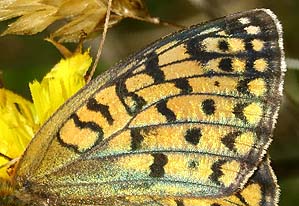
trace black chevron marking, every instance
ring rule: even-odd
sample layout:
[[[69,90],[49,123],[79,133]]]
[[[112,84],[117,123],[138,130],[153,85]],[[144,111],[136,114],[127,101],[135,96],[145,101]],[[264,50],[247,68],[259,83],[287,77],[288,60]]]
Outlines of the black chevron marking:
[[[75,126],[81,129],[85,129],[87,128],[97,133],[97,139],[95,143],[88,150],[89,150],[103,140],[104,133],[102,128],[97,124],[95,122],[89,121],[90,122],[81,121],[76,113],[73,113],[70,117],[74,122]],[[57,136],[58,140],[60,143],[61,144],[68,148],[72,148],[75,151],[79,153],[82,153],[79,150],[77,145],[68,144],[63,141],[60,136],[60,134],[58,131]],[[84,151],[85,153],[86,151],[86,150]]]
[[[156,107],[159,112],[166,117],[166,118],[168,122],[174,122],[176,120],[176,116],[174,112],[167,107],[167,100],[163,100],[157,104]]]
[[[219,181],[219,179],[224,173],[222,171],[222,165],[223,165],[228,161],[224,160],[219,160],[217,161],[213,164],[211,170],[212,168],[213,173],[209,176],[210,181],[211,180],[218,185],[219,185],[223,184]]]
[[[97,102],[94,98],[90,98],[87,103],[87,108],[90,110],[94,111],[99,112],[104,116],[107,121],[109,125],[112,125],[114,121],[114,119],[113,119],[109,110],[109,106],[105,105],[102,104]]]
[[[225,135],[221,140],[222,143],[228,148],[232,151],[236,152],[235,143],[235,139],[243,133],[239,131],[235,131],[237,132],[231,132]]]
[[[71,120],[72,118],[76,126],[80,128],[81,129],[88,128],[95,132],[96,132],[103,135],[104,134],[102,129],[97,123],[90,121],[87,122],[83,121],[80,120],[77,114],[73,113],[71,116]]]
[[[248,107],[248,103],[244,104],[245,103],[238,103],[234,106],[233,111],[232,113],[236,116],[235,117],[240,119],[241,120],[245,122],[247,122],[247,120],[244,114],[244,109],[247,105]]]

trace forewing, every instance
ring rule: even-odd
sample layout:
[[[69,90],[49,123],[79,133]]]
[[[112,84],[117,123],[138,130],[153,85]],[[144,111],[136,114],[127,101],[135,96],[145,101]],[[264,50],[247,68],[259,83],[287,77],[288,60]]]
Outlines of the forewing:
[[[270,10],[259,9],[232,15],[215,21],[192,27],[169,36],[155,43],[96,79],[65,104],[44,126],[33,140],[20,163],[16,177],[20,190],[32,193],[54,202],[68,204],[79,201],[81,205],[96,205],[105,202],[111,204],[128,196],[144,196],[188,198],[219,197],[230,195],[245,184],[259,163],[269,143],[281,97],[283,76],[285,67],[282,46],[281,27],[274,14]]]

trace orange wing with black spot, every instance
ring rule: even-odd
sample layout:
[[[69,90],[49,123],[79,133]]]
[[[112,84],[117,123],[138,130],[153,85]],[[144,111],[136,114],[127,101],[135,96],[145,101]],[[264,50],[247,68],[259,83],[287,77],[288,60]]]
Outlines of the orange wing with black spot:
[[[248,181],[242,190],[239,190],[232,195],[219,198],[181,198],[167,197],[143,196],[135,197],[137,196],[130,197],[132,196],[125,197],[121,199],[117,199],[119,205],[125,205],[136,206],[140,205],[145,206],[184,206],[261,206],[259,205],[268,206],[276,206],[278,201],[279,191],[277,184],[276,178],[269,164],[269,160],[265,158],[258,167],[256,171]]]
[[[260,162],[271,140],[271,136],[280,102],[285,65],[280,24],[272,12],[264,9],[258,9],[229,16],[218,20],[195,26],[171,35],[158,41],[115,67],[93,81],[80,91],[55,113],[36,135],[19,164],[15,179],[20,199],[33,196],[43,202],[57,205],[122,205],[127,196],[136,200],[135,205],[144,204],[137,198],[152,199],[162,205],[183,205],[184,199],[201,198],[217,198],[233,195],[244,186]],[[169,196],[174,203],[165,203],[158,201]]]

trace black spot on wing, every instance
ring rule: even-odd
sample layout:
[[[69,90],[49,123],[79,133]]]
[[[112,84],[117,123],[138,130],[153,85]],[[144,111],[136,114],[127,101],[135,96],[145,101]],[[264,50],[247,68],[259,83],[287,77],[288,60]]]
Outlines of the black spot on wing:
[[[243,94],[249,94],[248,89],[248,85],[249,81],[245,79],[241,80],[240,80],[237,85],[237,91]]]
[[[222,40],[218,42],[218,46],[219,50],[224,51],[222,52],[228,51],[229,47],[228,43],[226,42],[228,41]]]
[[[162,70],[160,69],[159,65],[159,61],[157,53],[153,52],[147,55],[147,61],[145,63],[145,73],[152,77],[154,80],[154,81],[156,84],[165,81],[165,76]]]
[[[197,59],[197,58],[202,56],[204,54],[204,50],[203,46],[198,42],[201,42],[201,39],[199,38],[194,38],[187,41],[186,46],[187,51],[189,55],[190,55],[194,58]]]
[[[163,177],[165,173],[164,166],[168,163],[168,159],[167,156],[161,153],[155,153],[157,154],[152,154],[153,158],[154,158],[154,162],[153,163],[150,167],[150,174],[148,174],[152,177]]]
[[[193,129],[188,129],[186,132],[184,137],[186,141],[190,143],[191,144],[196,146],[199,142],[202,135],[201,132],[200,128],[191,128]]]
[[[132,128],[131,131],[131,148],[132,150],[136,150],[141,148],[141,144],[144,139],[144,137],[142,136],[139,128]]]
[[[219,69],[220,69],[226,72],[231,72],[233,71],[232,66],[232,59],[230,58],[222,58],[219,63]]]
[[[210,205],[213,206],[223,206],[217,203],[213,203],[213,204]]]
[[[219,81],[215,81],[214,84],[214,86],[219,87],[220,85]]]
[[[216,110],[215,101],[212,99],[207,99],[203,101],[201,107],[203,111],[206,115],[210,115],[214,114],[215,110]]]
[[[182,201],[184,200],[175,200],[176,206],[185,206],[184,202]]]
[[[199,164],[198,160],[192,160],[188,162],[188,168],[191,169],[197,169],[199,165]]]
[[[182,94],[187,94],[192,92],[193,90],[189,83],[189,81],[185,78],[179,78],[181,79],[176,79],[174,82],[176,87],[180,89]]]

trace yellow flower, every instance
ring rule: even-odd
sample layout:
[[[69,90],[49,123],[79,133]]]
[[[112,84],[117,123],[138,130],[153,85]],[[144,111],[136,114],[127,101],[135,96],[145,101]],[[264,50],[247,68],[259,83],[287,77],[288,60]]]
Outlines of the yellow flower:
[[[46,75],[40,83],[36,81],[29,84],[30,89],[34,105],[38,115],[38,122],[42,124],[57,110],[59,106],[63,104],[65,101],[82,87],[85,85],[85,81],[84,77],[92,61],[87,52],[83,54],[78,54],[66,59],[61,60],[57,65],[53,67],[51,71]]]
[[[0,166],[7,164],[12,159],[20,157],[23,151],[24,151],[30,140],[33,136],[36,125],[34,119],[35,111],[34,107],[32,103],[17,95],[5,89],[0,89],[0,116],[1,114],[0,123],[0,161]],[[4,178],[8,178],[8,175],[6,171],[7,167],[0,167],[0,177]]]
[[[29,84],[33,102],[31,102],[8,90],[4,89],[0,89],[0,113],[1,117],[0,122],[0,178],[9,179],[10,177],[7,172],[7,168],[8,168],[12,159],[19,158],[22,154],[35,133],[39,128],[65,101],[82,87],[85,85],[85,81],[84,77],[88,69],[91,64],[92,60],[88,52],[82,53],[76,53],[71,58],[63,59],[56,65],[52,69],[43,79],[40,83],[36,80]]]

